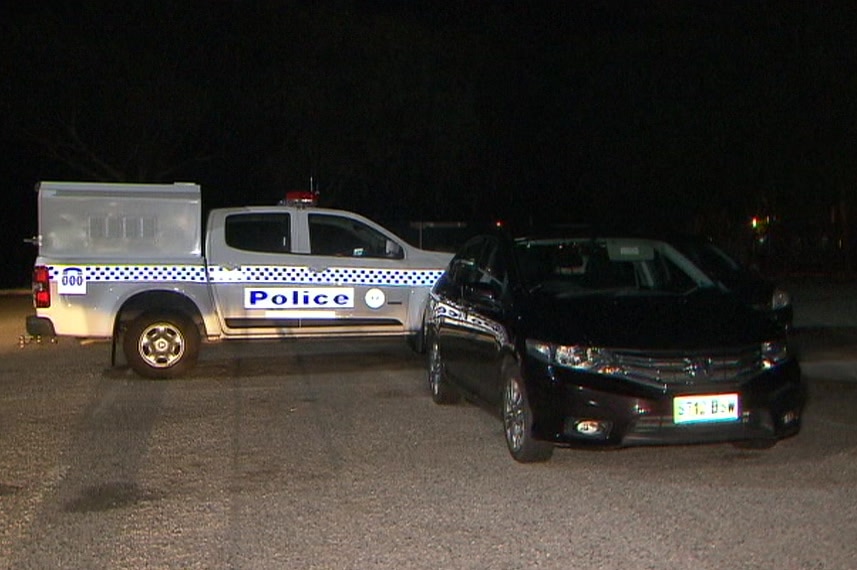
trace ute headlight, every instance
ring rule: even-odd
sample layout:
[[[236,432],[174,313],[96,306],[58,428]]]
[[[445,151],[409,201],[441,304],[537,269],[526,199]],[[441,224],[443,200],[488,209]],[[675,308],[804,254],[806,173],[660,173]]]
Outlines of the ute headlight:
[[[580,370],[604,373],[611,373],[615,372],[610,365],[610,355],[605,349],[578,345],[558,345],[550,343],[532,340],[527,340],[527,346],[528,352],[538,359],[549,364]]]
[[[791,302],[790,296],[787,291],[777,288],[773,292],[771,302],[771,306],[772,310],[777,310],[789,306]]]
[[[786,343],[781,341],[771,341],[769,342],[763,342],[761,348],[762,366],[766,369],[775,367],[787,360],[789,356],[788,348]]]

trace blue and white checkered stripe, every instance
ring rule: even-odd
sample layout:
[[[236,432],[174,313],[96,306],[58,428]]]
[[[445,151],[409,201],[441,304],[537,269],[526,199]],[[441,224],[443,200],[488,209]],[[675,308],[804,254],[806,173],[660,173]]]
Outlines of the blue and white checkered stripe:
[[[112,265],[55,265],[49,267],[50,279],[54,280],[58,279],[63,270],[72,267],[82,270],[84,279],[89,283],[100,282],[185,282],[202,283],[206,282],[206,271],[204,265]]]
[[[317,271],[307,267],[293,266],[247,266],[237,270],[230,270],[218,267],[209,267],[209,274],[212,282],[277,283],[336,285],[397,286],[412,287],[416,286],[431,287],[442,274],[442,270],[434,269],[375,269],[369,268],[335,267]]]
[[[333,267],[318,271],[305,266],[243,266],[237,270],[216,266],[210,266],[207,272],[209,281],[213,283],[254,283],[311,285],[354,285],[377,286],[431,287],[443,273],[443,269],[384,269],[341,267]],[[201,265],[91,265],[78,267],[83,271],[84,278],[88,283],[107,282],[115,283],[128,282],[183,282],[206,283],[206,268]],[[66,266],[50,266],[51,279],[56,279]]]

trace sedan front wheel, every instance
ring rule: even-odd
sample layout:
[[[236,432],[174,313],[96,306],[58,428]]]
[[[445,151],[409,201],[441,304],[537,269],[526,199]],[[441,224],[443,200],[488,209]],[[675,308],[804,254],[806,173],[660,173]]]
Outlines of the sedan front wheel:
[[[506,442],[510,453],[515,460],[522,463],[543,462],[551,458],[554,447],[552,443],[537,440],[532,437],[533,415],[519,369],[517,365],[507,365],[504,373],[503,394],[503,408],[502,412]]]
[[[431,335],[431,339],[428,345],[427,355],[428,381],[433,401],[438,404],[443,405],[453,404],[458,402],[460,398],[459,394],[449,383],[446,377],[445,370],[445,366],[436,335]]]

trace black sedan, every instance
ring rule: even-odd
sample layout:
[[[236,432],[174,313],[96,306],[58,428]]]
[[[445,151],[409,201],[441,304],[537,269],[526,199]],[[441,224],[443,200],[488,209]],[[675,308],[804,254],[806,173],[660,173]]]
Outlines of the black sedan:
[[[461,397],[482,404],[502,417],[508,450],[520,462],[547,461],[556,445],[614,447],[651,444],[726,442],[762,448],[799,432],[806,392],[797,360],[790,354],[785,330],[726,290],[667,242],[637,238],[544,236],[513,239],[499,231],[470,239],[458,252],[432,291],[427,312],[428,379],[433,400],[440,404],[456,403]]]

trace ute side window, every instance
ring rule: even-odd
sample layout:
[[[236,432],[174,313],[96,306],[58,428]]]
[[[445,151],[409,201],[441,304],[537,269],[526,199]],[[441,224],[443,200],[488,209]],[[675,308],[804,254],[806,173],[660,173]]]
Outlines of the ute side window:
[[[397,259],[404,259],[404,251],[400,244],[388,238],[385,234],[358,220],[340,216],[320,214],[310,214],[308,217],[310,245],[310,253],[314,255],[354,257]]]
[[[227,216],[225,223],[225,242],[232,248],[247,251],[267,253],[291,253],[291,223],[289,214],[281,213],[243,213]]]

